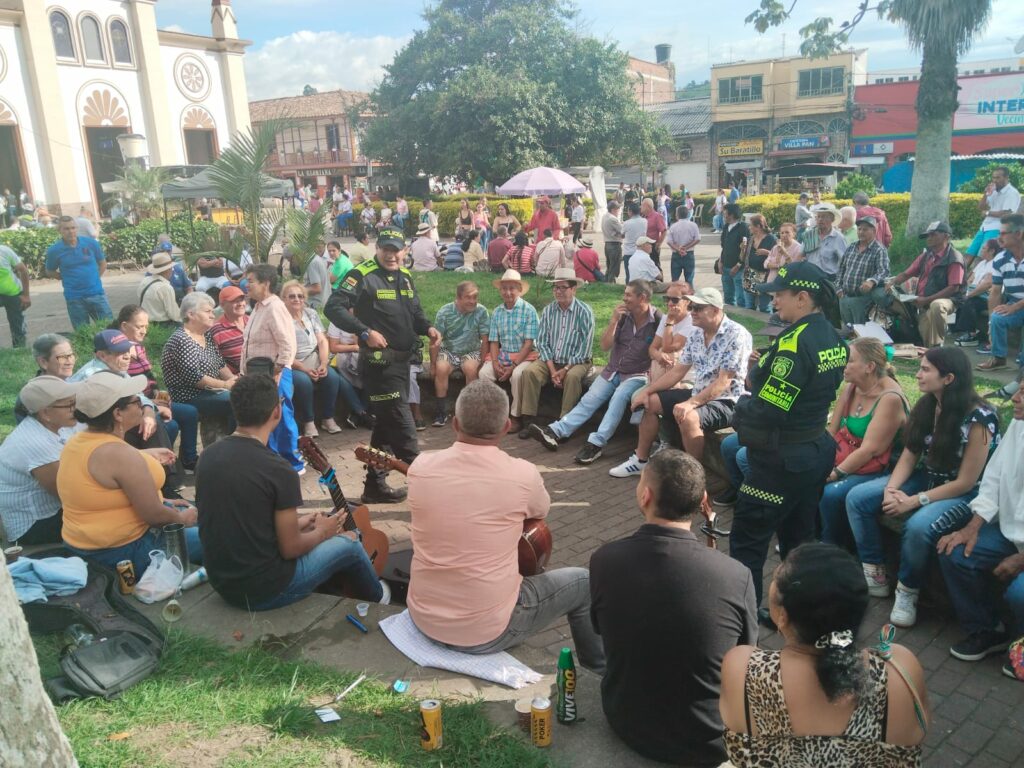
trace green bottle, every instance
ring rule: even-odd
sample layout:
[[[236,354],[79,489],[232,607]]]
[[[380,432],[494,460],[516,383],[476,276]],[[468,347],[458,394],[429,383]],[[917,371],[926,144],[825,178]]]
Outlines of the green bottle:
[[[560,723],[569,724],[576,722],[578,715],[576,699],[576,689],[577,677],[571,649],[566,647],[561,649],[557,666],[556,684],[557,688],[557,718]]]

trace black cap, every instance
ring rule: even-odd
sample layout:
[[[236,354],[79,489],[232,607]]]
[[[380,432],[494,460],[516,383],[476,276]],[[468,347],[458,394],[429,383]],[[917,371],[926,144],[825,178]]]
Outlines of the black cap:
[[[399,229],[392,227],[384,227],[378,233],[376,244],[380,247],[393,247],[400,250],[406,248],[406,243],[404,233]]]
[[[930,223],[926,228],[919,236],[920,240],[926,238],[929,234],[936,233],[941,233],[951,235],[952,233],[950,226],[946,221],[938,220]]]
[[[820,291],[825,283],[831,282],[825,272],[815,265],[803,261],[790,264],[780,268],[777,276],[772,282],[754,285],[754,290],[760,293],[773,293],[785,290],[797,290]]]

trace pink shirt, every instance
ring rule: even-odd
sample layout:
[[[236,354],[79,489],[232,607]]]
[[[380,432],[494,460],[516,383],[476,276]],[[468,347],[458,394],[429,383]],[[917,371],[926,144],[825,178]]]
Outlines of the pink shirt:
[[[548,512],[551,501],[535,464],[509,455],[495,446],[473,445],[459,441],[447,449],[421,453],[409,468],[408,481],[414,555],[407,606],[417,628],[435,641],[466,647],[487,643],[498,637],[506,628],[516,604],[522,579],[518,571],[518,542],[526,518],[544,518]]]

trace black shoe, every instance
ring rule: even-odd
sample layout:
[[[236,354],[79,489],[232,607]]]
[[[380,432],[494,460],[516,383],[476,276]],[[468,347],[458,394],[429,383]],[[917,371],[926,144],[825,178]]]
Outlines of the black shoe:
[[[443,412],[440,412],[435,415],[432,424],[433,427],[441,427],[445,426],[448,420],[447,414]]]
[[[372,429],[373,425],[373,417],[364,411],[363,413],[350,413],[346,418],[345,422],[350,428],[355,429],[363,428]]]
[[[553,452],[558,450],[559,439],[551,429],[547,426],[543,427],[537,424],[531,424],[529,428],[529,435],[540,442],[544,447]]]
[[[731,487],[724,492],[713,498],[713,504],[723,506],[731,506],[735,504],[738,499],[738,490]]]
[[[575,463],[583,465],[587,465],[591,464],[601,457],[603,452],[603,448],[588,441],[580,450],[574,458]]]
[[[955,339],[955,344],[960,347],[977,347],[979,344],[978,334],[964,333]]]
[[[759,624],[773,631],[777,631],[778,630],[777,626],[770,616],[769,608],[763,607],[758,609],[757,615]]]
[[[379,485],[373,485],[369,484],[365,485],[361,500],[365,504],[383,504],[400,502],[406,499],[408,490],[404,487],[394,487],[388,486],[385,482]]]
[[[190,475],[194,475],[197,463],[197,459],[187,462],[184,460],[180,461],[182,468],[185,474]]]
[[[988,656],[1006,651],[1010,640],[1006,633],[993,630],[981,630],[968,635],[965,639],[950,647],[950,654],[956,658],[965,661],[973,662],[982,660]]]
[[[521,417],[521,428],[518,433],[518,439],[528,439],[532,436],[530,427],[533,422],[532,418],[525,415]]]

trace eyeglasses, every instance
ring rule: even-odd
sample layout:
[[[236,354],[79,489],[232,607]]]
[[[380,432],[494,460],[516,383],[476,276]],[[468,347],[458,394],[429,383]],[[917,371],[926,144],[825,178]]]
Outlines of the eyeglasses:
[[[58,354],[54,356],[58,362],[65,363],[74,361],[77,358],[74,352],[66,354]]]
[[[664,302],[671,304],[677,304],[685,300],[685,297],[664,296]]]
[[[566,284],[555,284],[552,286],[554,291],[564,291],[568,290],[574,286]]]
[[[130,406],[135,405],[142,406],[142,401],[140,397],[134,397],[126,403],[123,407],[124,410]]]

